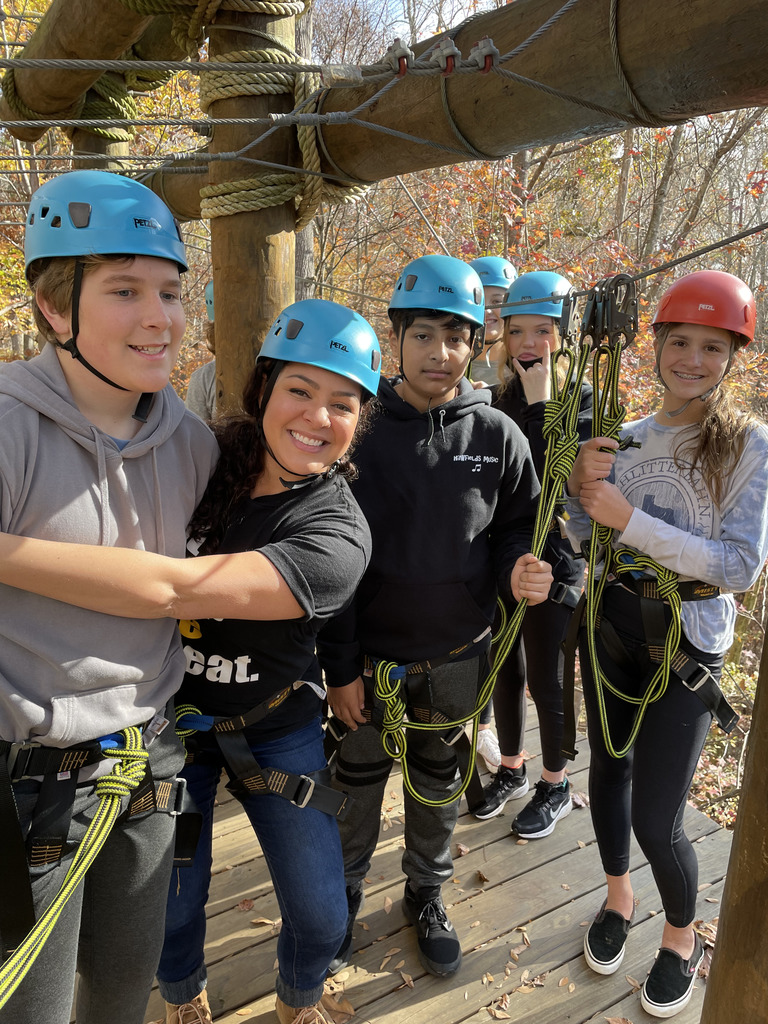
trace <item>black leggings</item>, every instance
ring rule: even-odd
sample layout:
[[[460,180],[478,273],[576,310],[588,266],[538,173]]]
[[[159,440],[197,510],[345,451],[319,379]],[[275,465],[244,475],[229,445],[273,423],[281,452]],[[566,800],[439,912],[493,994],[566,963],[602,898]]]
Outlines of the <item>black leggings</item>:
[[[580,661],[591,751],[589,792],[591,813],[605,873],[617,877],[629,870],[630,827],[651,866],[667,919],[673,927],[685,928],[694,920],[698,881],[697,857],[683,830],[683,817],[693,775],[713,718],[700,699],[673,674],[663,697],[648,706],[636,742],[625,757],[617,759],[608,754],[603,736],[584,629],[580,636]],[[613,684],[632,696],[642,696],[646,674],[639,598],[617,585],[606,588],[603,613],[613,625],[638,667],[636,672],[621,671],[608,660],[597,634],[598,659]],[[620,749],[627,740],[637,707],[604,690],[606,714],[613,746]],[[683,637],[680,647],[698,662],[707,666],[717,681],[722,670],[723,656],[700,652]]]
[[[543,768],[555,773],[565,769],[566,761],[561,752],[563,729],[563,657],[560,644],[565,634],[572,612],[570,608],[547,600],[539,605],[528,607],[517,642],[500,670],[494,689],[493,700],[498,735],[502,756],[515,756],[523,750],[526,715],[526,681],[537,710],[541,743]]]

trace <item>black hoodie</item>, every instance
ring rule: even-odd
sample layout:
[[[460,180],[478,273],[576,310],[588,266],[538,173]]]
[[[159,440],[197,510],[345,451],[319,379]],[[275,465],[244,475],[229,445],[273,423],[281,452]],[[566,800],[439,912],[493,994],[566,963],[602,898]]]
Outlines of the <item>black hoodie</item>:
[[[393,383],[383,379],[378,394],[380,407],[370,428],[353,455],[360,477],[351,486],[372,530],[373,556],[349,609],[325,628],[319,638],[319,653],[330,686],[347,685],[360,675],[365,654],[402,663],[447,655],[452,649],[479,636],[493,621],[497,592],[510,599],[510,575],[517,558],[530,550],[539,487],[528,444],[517,426],[507,416],[490,407],[490,391],[474,389],[463,379],[456,398],[422,414],[394,391]]]

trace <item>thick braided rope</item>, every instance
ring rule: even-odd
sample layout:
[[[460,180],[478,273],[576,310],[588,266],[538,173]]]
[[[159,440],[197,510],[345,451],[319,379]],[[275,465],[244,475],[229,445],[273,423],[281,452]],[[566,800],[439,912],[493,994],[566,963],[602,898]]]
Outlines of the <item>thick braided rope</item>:
[[[10,69],[4,75],[1,82],[3,96],[11,109],[22,118],[28,120],[58,120],[68,118],[79,118],[85,102],[85,95],[81,96],[73,105],[66,109],[52,114],[42,114],[32,109],[22,102],[16,89],[14,69]]]
[[[30,969],[50,935],[67,902],[74,893],[106,841],[121,810],[123,798],[127,796],[141,784],[146,772],[148,753],[144,746],[140,729],[131,727],[124,730],[124,747],[104,750],[105,756],[118,759],[111,773],[100,777],[95,784],[95,793],[100,798],[95,814],[78,848],[59,892],[31,931],[0,969],[0,1009],[4,1006]]]
[[[85,118],[124,119],[137,119],[139,114],[137,102],[129,93],[124,80],[117,76],[106,74],[95,81],[86,95],[82,115]],[[116,141],[128,141],[134,137],[135,129],[123,127],[98,128],[92,127],[89,131],[99,136]]]

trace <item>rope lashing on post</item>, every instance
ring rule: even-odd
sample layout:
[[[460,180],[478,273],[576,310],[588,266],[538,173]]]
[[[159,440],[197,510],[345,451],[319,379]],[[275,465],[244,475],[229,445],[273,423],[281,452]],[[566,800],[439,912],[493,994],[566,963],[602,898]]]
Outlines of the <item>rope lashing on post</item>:
[[[52,931],[66,904],[83,880],[88,870],[106,841],[120,812],[123,799],[139,786],[144,779],[149,754],[143,743],[141,729],[133,727],[123,730],[124,743],[123,747],[111,747],[104,750],[105,757],[118,759],[112,771],[96,780],[95,791],[100,803],[78,848],[59,892],[27,936],[0,968],[0,1009],[5,1005],[32,966]]]

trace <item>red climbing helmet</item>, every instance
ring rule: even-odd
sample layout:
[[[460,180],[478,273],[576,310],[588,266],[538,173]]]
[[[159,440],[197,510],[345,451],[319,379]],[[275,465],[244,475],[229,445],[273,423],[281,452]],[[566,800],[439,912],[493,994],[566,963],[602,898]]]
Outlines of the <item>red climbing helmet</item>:
[[[733,332],[741,335],[746,345],[754,339],[756,320],[756,306],[753,293],[745,283],[735,276],[726,272],[711,270],[703,270],[689,274],[673,283],[662,297],[653,322],[654,330],[666,322],[700,324]]]

